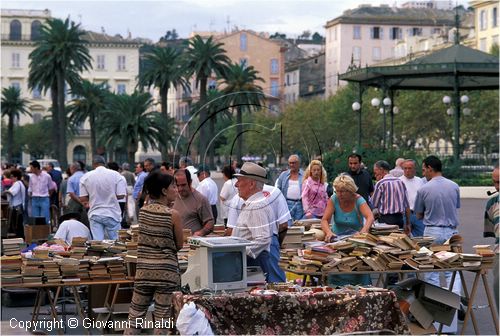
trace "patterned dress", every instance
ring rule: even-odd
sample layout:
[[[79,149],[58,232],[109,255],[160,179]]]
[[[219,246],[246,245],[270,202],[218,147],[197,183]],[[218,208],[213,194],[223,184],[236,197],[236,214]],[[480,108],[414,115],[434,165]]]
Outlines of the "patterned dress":
[[[140,329],[135,325],[136,319],[144,319],[153,298],[155,302],[155,310],[153,314],[155,321],[167,321],[171,315],[171,302],[172,292],[178,290],[180,286],[180,274],[178,263],[171,209],[162,204],[154,203],[141,208],[139,218],[138,257],[133,295],[129,313],[129,318],[132,328],[125,331],[125,334],[133,334],[140,333]],[[167,330],[161,329],[155,329],[155,333],[165,334]]]

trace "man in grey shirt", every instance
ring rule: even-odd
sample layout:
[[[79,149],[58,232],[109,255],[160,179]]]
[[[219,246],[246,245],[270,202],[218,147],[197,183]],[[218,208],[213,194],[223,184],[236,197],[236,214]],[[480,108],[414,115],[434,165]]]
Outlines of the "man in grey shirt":
[[[441,245],[452,236],[458,233],[457,228],[459,224],[458,213],[458,208],[460,208],[460,195],[459,186],[454,182],[442,176],[442,162],[435,156],[428,156],[423,162],[423,171],[428,182],[419,189],[415,200],[414,210],[418,218],[423,219],[424,229],[424,236],[430,236],[434,237],[434,244]],[[440,286],[439,273],[433,272],[426,274],[425,278],[427,282]],[[452,276],[452,272],[445,272],[446,280],[449,286]],[[455,281],[455,285],[460,284],[460,281]],[[454,291],[458,287],[454,286]]]

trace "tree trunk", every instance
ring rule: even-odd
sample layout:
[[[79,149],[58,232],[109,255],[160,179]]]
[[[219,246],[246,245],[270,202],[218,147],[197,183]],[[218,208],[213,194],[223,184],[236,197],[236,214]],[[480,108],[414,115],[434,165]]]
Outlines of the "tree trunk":
[[[213,114],[210,118],[209,133],[210,133],[209,138],[211,142],[210,144],[209,151],[209,165],[211,169],[215,169],[215,163],[214,159],[215,153],[215,143],[214,138],[215,134],[216,114],[214,111]]]
[[[236,160],[239,162],[241,162],[243,146],[243,138],[242,134],[243,130],[242,119],[242,113],[241,106],[236,106],[237,112],[237,121],[236,119],[237,125],[236,131],[237,141]]]
[[[58,159],[60,158],[59,137],[60,128],[59,127],[59,116],[58,99],[58,95],[57,82],[53,82],[51,86],[52,113],[52,140],[53,146],[52,146],[54,153],[54,157]]]
[[[165,125],[167,125],[168,116],[167,99],[168,93],[168,89],[164,89],[160,91],[161,107],[161,112],[164,119]],[[162,142],[159,143],[159,146],[161,154],[162,161],[168,161],[168,147],[166,141],[164,143]],[[167,128],[164,132],[168,132]],[[168,138],[169,137],[165,136],[164,139]]]
[[[199,115],[199,123],[200,127],[199,132],[199,140],[198,144],[200,159],[201,164],[205,163],[205,159],[206,143],[208,139],[207,128],[205,124],[204,124],[207,119],[207,110],[204,108],[202,108]],[[200,101],[199,105],[202,106],[206,103],[206,96],[207,78],[205,77],[200,79]]]
[[[14,131],[14,113],[9,114],[8,123],[7,143],[8,148],[7,161],[7,162],[12,163],[13,155],[13,147],[14,139],[13,135]]]
[[[92,158],[95,152],[96,154],[97,143],[96,136],[95,121],[95,117],[92,112],[89,118],[90,130],[91,145],[91,149],[90,154]]]
[[[65,84],[63,71],[60,68],[56,73],[58,94],[59,120],[60,133],[59,134],[59,141],[60,155],[58,159],[63,170],[67,168],[67,139],[66,135],[67,131],[67,127],[65,107],[65,89],[64,84]]]
[[[130,163],[134,163],[135,161],[135,155],[138,149],[138,144],[133,142],[132,142],[127,145],[127,152],[128,162]]]

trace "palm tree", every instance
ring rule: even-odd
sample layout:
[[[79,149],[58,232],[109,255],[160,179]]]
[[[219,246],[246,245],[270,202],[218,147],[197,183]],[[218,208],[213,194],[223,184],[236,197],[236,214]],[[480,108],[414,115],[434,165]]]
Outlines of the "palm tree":
[[[222,90],[226,97],[227,106],[232,106],[236,107],[237,115],[237,135],[241,135],[243,131],[242,118],[242,111],[250,111],[263,104],[264,96],[263,89],[255,83],[259,81],[264,82],[262,78],[258,76],[258,71],[255,70],[253,66],[246,66],[242,64],[231,64],[226,74],[224,82],[225,88]],[[238,136],[236,154],[239,161],[242,156],[242,136]]]
[[[2,117],[8,117],[7,145],[8,149],[7,154],[7,161],[12,163],[13,155],[14,131],[14,120],[19,118],[21,114],[32,116],[31,115],[27,108],[28,100],[21,98],[20,89],[12,86],[2,89],[1,110]]]
[[[146,151],[150,147],[153,149],[157,149],[163,133],[163,124],[160,120],[160,113],[150,111],[152,100],[150,93],[143,93],[135,92],[131,95],[122,95],[110,94],[107,101],[106,108],[103,113],[102,130],[100,134],[101,142],[105,144],[108,148],[126,148],[128,158],[128,162],[135,162],[135,155],[141,143]]]
[[[181,64],[181,53],[177,49],[170,47],[163,48],[155,47],[149,53],[145,55],[144,64],[144,71],[139,74],[138,79],[138,88],[155,86],[159,90],[161,107],[161,113],[166,120],[169,118],[167,108],[167,98],[170,88],[175,88],[180,86],[185,89],[188,85],[184,77],[185,71]],[[162,160],[166,161],[168,158],[168,148],[162,145],[160,148],[162,156]]]
[[[231,60],[226,56],[224,48],[222,49],[223,43],[218,43],[214,42],[212,36],[205,41],[200,35],[195,35],[189,42],[185,60],[185,67],[190,73],[190,75],[194,74],[196,79],[196,84],[200,89],[200,101],[202,105],[207,101],[207,85],[208,79],[214,71],[216,76],[221,77],[226,71]],[[199,143],[199,153],[201,154],[205,152],[207,140],[213,136],[211,133],[207,139],[205,126],[200,128]],[[200,126],[207,120],[207,110],[201,108],[199,121]]]
[[[53,100],[53,105],[52,107],[55,130],[58,136],[57,147],[57,155],[59,160],[63,166],[67,166],[67,157],[66,153],[67,141],[66,133],[67,129],[67,118],[64,104],[65,96],[65,87],[66,83],[72,87],[78,84],[79,77],[78,73],[91,68],[91,58],[85,40],[82,39],[83,32],[78,25],[68,19],[64,20],[54,18],[47,20],[40,30],[40,39],[35,42],[35,49],[29,54],[30,62],[30,85],[34,86],[38,85],[46,89],[50,87]]]
[[[91,148],[94,153],[97,146],[97,127],[96,122],[100,114],[105,109],[105,102],[106,98],[109,93],[107,83],[95,84],[87,80],[83,80],[81,84],[71,90],[72,95],[76,95],[78,98],[73,99],[69,109],[70,113],[69,118],[72,124],[76,126],[84,122],[88,119],[90,126]]]

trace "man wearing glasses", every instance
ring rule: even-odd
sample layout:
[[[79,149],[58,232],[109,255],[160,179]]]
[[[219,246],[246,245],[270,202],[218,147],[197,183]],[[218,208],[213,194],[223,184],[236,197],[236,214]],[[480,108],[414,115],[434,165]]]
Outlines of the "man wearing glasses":
[[[300,160],[298,155],[293,154],[288,158],[289,169],[281,173],[277,180],[276,185],[285,196],[292,220],[297,220],[302,219],[303,215],[304,215],[303,210],[301,197],[302,189],[303,171],[300,167]]]

